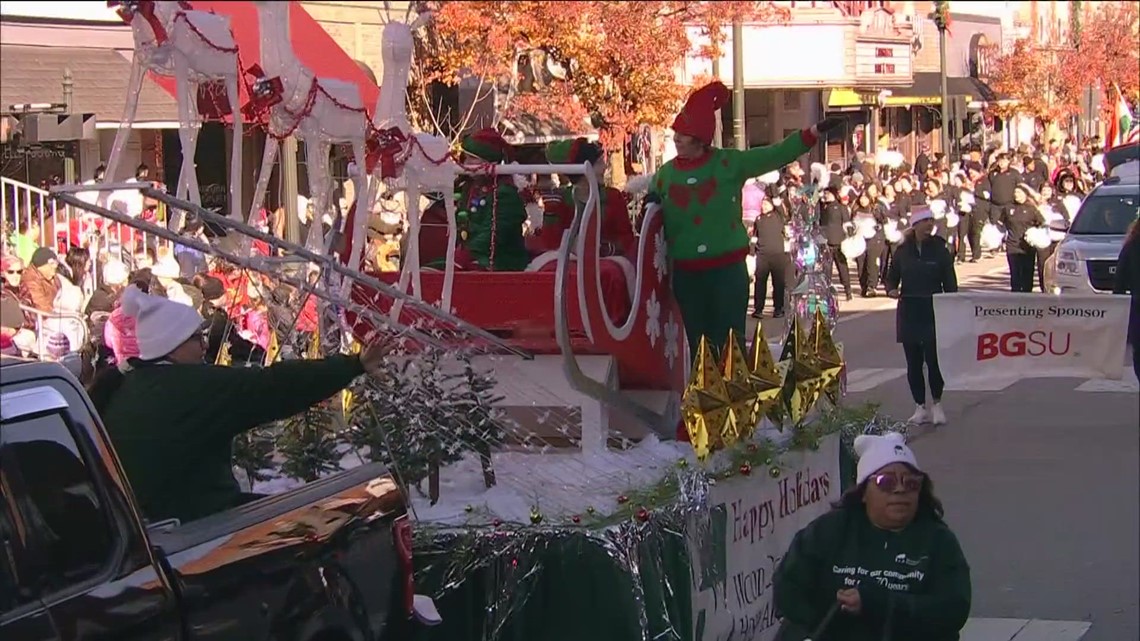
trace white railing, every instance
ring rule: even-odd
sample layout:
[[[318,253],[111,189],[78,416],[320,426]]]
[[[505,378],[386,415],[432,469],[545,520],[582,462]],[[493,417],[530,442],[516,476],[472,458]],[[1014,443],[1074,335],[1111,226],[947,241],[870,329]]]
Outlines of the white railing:
[[[147,247],[153,248],[169,242],[122,224],[85,213],[69,204],[58,202],[44,189],[6,177],[0,177],[0,208],[4,228],[12,239],[34,228],[38,229],[34,239],[37,246],[52,248],[62,258],[70,247],[90,248],[93,258],[98,251],[116,247],[131,255]],[[138,188],[149,187],[150,183],[138,183]],[[159,218],[164,207],[160,203]]]
[[[47,348],[52,332],[46,331],[45,321],[52,319],[70,320],[74,322],[74,327],[78,329],[79,339],[78,345],[69,345],[69,352],[77,352],[87,341],[89,334],[88,320],[81,314],[62,312],[47,312],[25,305],[21,304],[20,308],[23,313],[33,315],[35,319],[36,333],[36,354],[42,360],[48,360]]]

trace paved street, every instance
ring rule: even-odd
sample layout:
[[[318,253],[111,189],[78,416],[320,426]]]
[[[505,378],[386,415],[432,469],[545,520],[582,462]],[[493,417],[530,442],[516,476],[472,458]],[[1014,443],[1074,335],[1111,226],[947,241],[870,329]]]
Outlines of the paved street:
[[[1140,575],[1138,491],[1140,484],[1140,403],[1136,379],[1129,372],[1125,381],[1057,379],[1022,380],[1001,391],[947,393],[944,401],[950,425],[916,434],[915,450],[933,480],[972,567],[974,591],[973,619],[962,636],[962,641],[1117,641],[1140,638]],[[880,298],[844,304],[836,338],[844,343],[849,369],[849,402],[876,401],[893,416],[905,419],[912,411],[901,350],[895,342],[893,300]],[[959,268],[962,289],[1005,289],[1004,256]],[[770,336],[778,336],[783,324],[770,322]]]

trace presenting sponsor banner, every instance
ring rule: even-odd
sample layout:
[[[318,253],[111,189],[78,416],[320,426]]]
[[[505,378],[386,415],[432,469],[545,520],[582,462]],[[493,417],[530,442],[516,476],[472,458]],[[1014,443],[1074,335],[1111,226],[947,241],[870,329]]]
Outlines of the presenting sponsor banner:
[[[1130,301],[1128,297],[1111,295],[1061,296],[1042,294],[985,292],[934,295],[939,364],[948,389],[969,390],[1003,389],[1014,381],[1024,378],[1056,377],[1120,379],[1122,375]]]
[[[780,459],[780,476],[773,478],[768,469],[755,468],[750,476],[736,476],[730,480],[718,482],[710,488],[710,520],[690,527],[689,547],[692,561],[694,641],[771,641],[779,628],[779,620],[774,608],[772,583],[776,568],[797,532],[828,509],[840,496],[839,455],[839,436],[833,435],[821,441],[819,450],[790,452]]]

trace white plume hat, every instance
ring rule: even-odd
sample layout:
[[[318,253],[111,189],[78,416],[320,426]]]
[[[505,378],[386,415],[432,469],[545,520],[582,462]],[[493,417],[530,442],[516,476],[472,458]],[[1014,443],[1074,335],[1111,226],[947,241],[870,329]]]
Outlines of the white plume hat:
[[[872,475],[884,467],[894,463],[903,463],[918,471],[921,471],[913,451],[906,445],[905,438],[901,433],[891,432],[883,435],[861,435],[855,438],[853,446],[858,459],[856,484],[861,484]]]
[[[204,326],[204,320],[197,310],[187,305],[162,297],[145,294],[136,287],[130,286],[124,292],[121,299],[122,312],[135,319],[135,334],[139,350],[139,358],[146,360],[154,360],[168,355],[188,340]]]

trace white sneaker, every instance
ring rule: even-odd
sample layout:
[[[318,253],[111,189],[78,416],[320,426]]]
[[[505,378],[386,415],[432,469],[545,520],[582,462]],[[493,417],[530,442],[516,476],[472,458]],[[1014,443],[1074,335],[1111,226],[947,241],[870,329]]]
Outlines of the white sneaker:
[[[940,402],[936,402],[932,404],[930,414],[934,425],[944,425],[947,423],[947,419]]]
[[[931,422],[931,417],[930,413],[924,405],[917,405],[914,413],[907,421],[908,424],[917,425],[925,424]]]

